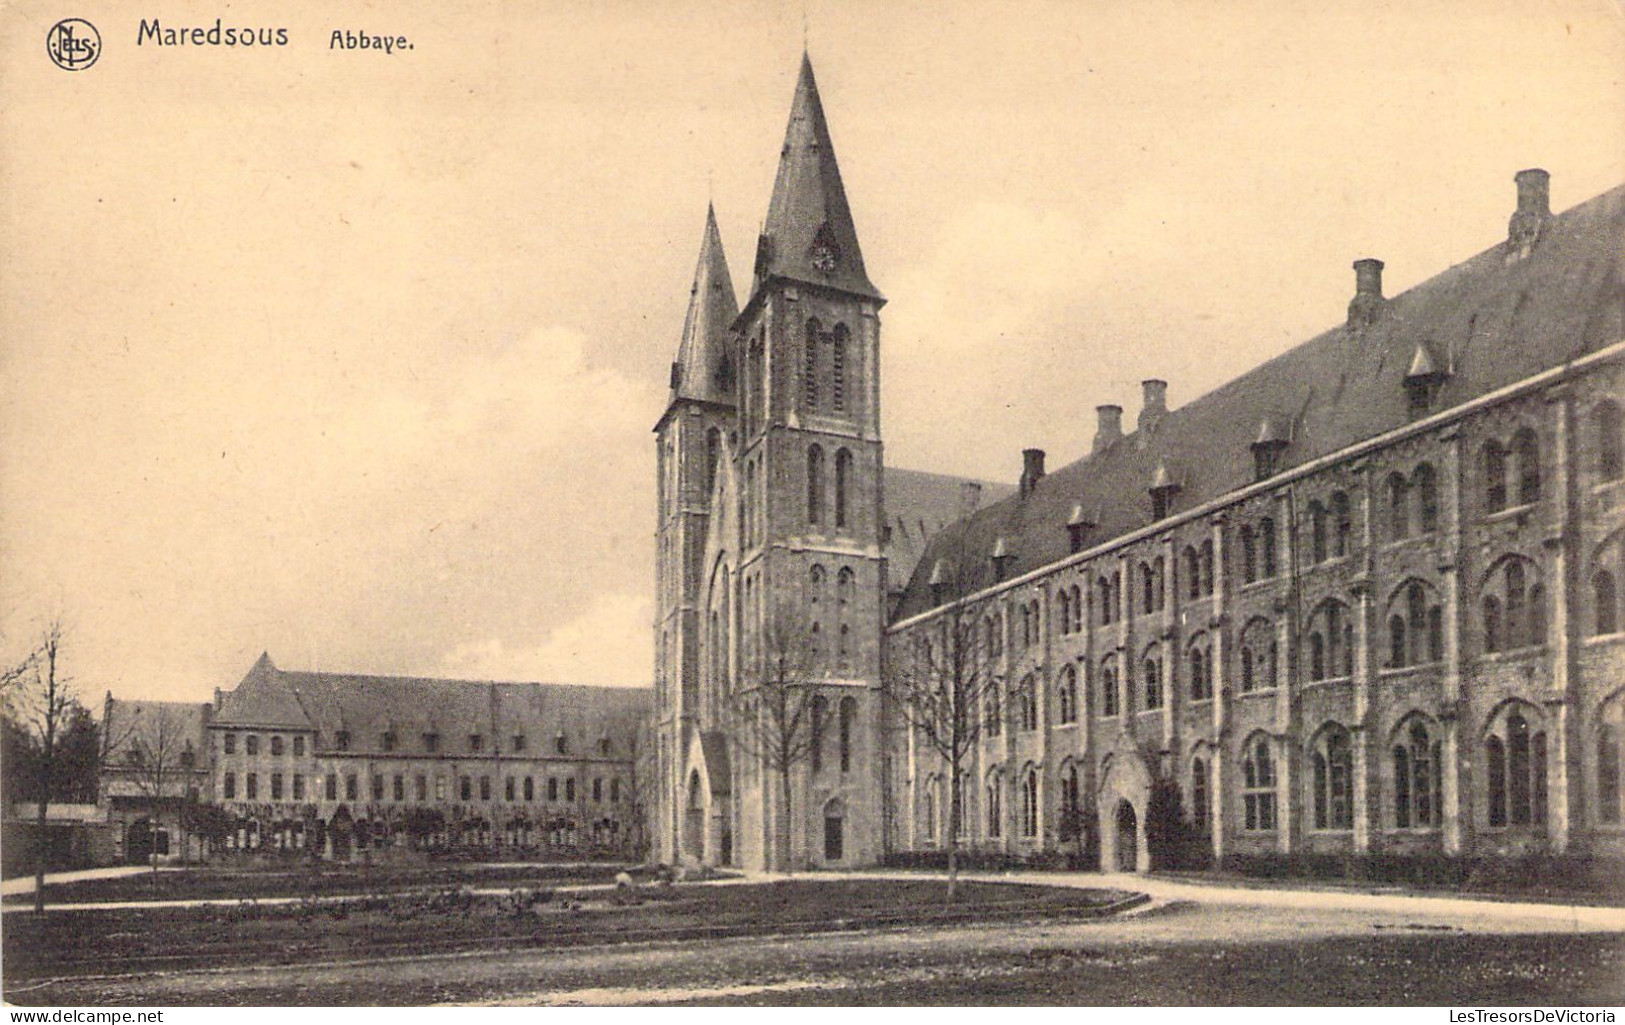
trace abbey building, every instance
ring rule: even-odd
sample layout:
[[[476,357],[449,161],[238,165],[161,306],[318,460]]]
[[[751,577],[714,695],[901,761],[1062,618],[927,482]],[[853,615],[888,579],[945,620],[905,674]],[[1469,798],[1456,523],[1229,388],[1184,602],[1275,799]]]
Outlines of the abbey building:
[[[1509,227],[1489,248],[1398,296],[1384,294],[1381,260],[1356,261],[1352,299],[1334,327],[1183,407],[1167,409],[1165,383],[1148,379],[1132,431],[1118,406],[1100,406],[1091,454],[1050,474],[1031,450],[1015,490],[884,466],[879,358],[883,297],[866,268],[810,63],[804,59],[749,289],[740,308],[713,216],[708,217],[665,412],[658,420],[655,858],[754,867],[872,864],[892,853],[940,848],[955,828],[964,846],[1021,855],[1068,850],[1125,870],[1147,868],[1172,824],[1201,860],[1302,853],[1397,856],[1623,853],[1621,731],[1625,708],[1625,426],[1625,186],[1553,215],[1545,171],[1520,171]],[[935,717],[959,724],[947,748]]]

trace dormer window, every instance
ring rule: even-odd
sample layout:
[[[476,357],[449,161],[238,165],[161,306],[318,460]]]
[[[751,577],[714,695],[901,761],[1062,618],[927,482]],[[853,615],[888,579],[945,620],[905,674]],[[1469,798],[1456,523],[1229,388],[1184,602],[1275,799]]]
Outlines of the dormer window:
[[[1084,511],[1082,503],[1074,505],[1067,524],[1070,552],[1074,554],[1081,552],[1084,548],[1088,532],[1096,525],[1093,521]]]
[[[1279,419],[1270,415],[1261,421],[1257,435],[1250,447],[1255,459],[1255,480],[1262,481],[1278,473],[1284,466],[1284,453],[1290,442],[1290,429]]]
[[[338,750],[343,751],[348,751],[350,747],[350,733],[346,730],[341,730],[336,732],[335,739],[335,744]]]
[[[946,560],[939,559],[934,563],[928,583],[931,590],[932,602],[936,605],[940,605],[944,602],[948,588],[948,578],[949,572]]]
[[[438,752],[439,737],[438,733],[432,732],[427,732],[422,735],[422,742],[425,751],[429,753]]]
[[[1447,372],[1439,367],[1426,343],[1419,342],[1404,381],[1409,401],[1409,414],[1412,419],[1422,418],[1430,411],[1445,381],[1449,376]]]
[[[393,731],[387,731],[383,733],[381,740],[382,750],[385,752],[393,752],[396,747],[397,737]]]
[[[566,736],[561,731],[555,738],[555,750],[557,754],[563,755],[568,753],[568,741]]]
[[[1010,563],[1010,556],[1005,538],[1001,536],[997,539],[991,556],[993,565],[996,582],[1003,582]]]
[[[469,750],[472,752],[479,752],[483,750],[483,743],[484,739],[482,734],[475,733],[469,735]]]
[[[526,750],[527,743],[525,735],[521,734],[517,734],[512,737],[512,751],[515,753],[520,753]]]
[[[1173,499],[1180,489],[1180,485],[1168,468],[1165,462],[1159,462],[1149,492],[1152,502],[1152,521],[1160,521],[1168,516],[1172,508]]]

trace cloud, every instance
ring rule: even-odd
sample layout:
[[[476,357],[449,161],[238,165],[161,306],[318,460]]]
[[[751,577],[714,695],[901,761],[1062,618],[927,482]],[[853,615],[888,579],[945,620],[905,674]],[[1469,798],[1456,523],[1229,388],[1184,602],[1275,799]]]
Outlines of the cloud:
[[[482,679],[583,683],[610,686],[652,686],[652,659],[649,640],[653,609],[649,596],[640,594],[608,593],[597,595],[585,609],[552,630],[540,644],[512,646],[496,637],[458,644],[442,659],[439,670],[449,676]]]

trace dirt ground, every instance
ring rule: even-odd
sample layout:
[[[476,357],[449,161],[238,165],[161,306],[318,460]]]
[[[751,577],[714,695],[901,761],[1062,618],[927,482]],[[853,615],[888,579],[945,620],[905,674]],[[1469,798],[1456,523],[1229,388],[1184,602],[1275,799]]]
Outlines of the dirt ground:
[[[57,982],[40,980],[4,994],[14,1002],[183,1005],[438,1004],[568,1005],[643,1004],[1340,1004],[1617,1004],[1625,1000],[1625,935],[1533,920],[1512,912],[1472,912],[1451,904],[1429,913],[1375,911],[1334,906],[1283,910],[1243,904],[1175,901],[1154,903],[1144,912],[1102,921],[914,928],[811,936],[673,942],[561,951],[484,951],[283,967],[269,965],[136,974],[117,971]]]

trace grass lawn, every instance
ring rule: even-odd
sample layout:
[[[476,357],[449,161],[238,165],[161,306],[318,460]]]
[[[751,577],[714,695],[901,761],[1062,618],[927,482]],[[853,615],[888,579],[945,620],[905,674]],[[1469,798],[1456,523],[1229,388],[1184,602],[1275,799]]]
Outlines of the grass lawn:
[[[47,903],[68,903],[192,899],[241,899],[368,894],[418,888],[587,885],[611,883],[623,866],[614,864],[530,865],[479,865],[439,864],[362,866],[358,863],[309,862],[255,866],[202,866],[189,869],[48,884],[45,889]],[[6,895],[5,904],[32,905],[32,893]]]
[[[292,964],[474,949],[563,948],[664,939],[697,939],[894,926],[1090,916],[1129,896],[1120,892],[969,882],[951,903],[941,880],[806,880],[756,885],[641,887],[633,904],[606,892],[591,899],[473,896],[455,891],[359,898],[339,903],[68,911],[37,916],[11,911],[4,920],[3,954],[7,989],[32,979],[254,964]],[[90,1001],[94,986],[79,996]]]
[[[1608,934],[1491,936],[1402,932],[1329,938],[1302,943],[1248,943],[1241,937],[1219,938],[1208,944],[1080,945],[1015,954],[992,952],[924,965],[879,958],[833,970],[840,984],[707,999],[694,1003],[765,1005],[1026,1005],[1215,1006],[1260,1005],[1522,1006],[1553,1003],[1572,1006],[1618,1005],[1625,997],[1625,938]]]

